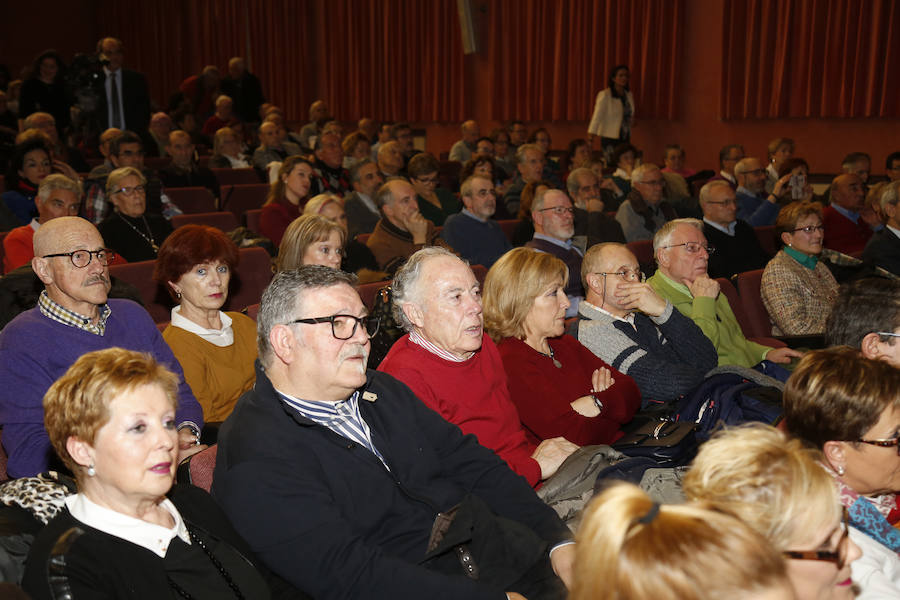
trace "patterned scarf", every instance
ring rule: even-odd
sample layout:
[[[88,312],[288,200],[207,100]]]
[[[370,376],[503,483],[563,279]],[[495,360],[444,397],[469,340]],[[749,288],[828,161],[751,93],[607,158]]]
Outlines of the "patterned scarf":
[[[900,508],[897,503],[898,499],[896,494],[891,493],[868,497],[862,496],[845,483],[840,476],[827,465],[822,465],[825,469],[834,479],[837,486],[841,504],[848,509],[850,524],[870,537],[891,550],[900,554],[900,531],[893,525],[900,520]]]

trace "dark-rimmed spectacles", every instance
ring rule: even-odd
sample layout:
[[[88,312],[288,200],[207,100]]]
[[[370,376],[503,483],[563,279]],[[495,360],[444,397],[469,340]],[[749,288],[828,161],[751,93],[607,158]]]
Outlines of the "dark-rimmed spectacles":
[[[115,252],[109,249],[102,249],[93,251],[83,250],[78,250],[71,252],[50,254],[42,256],[42,258],[63,257],[68,257],[73,265],[77,268],[83,268],[87,267],[95,256],[102,266],[108,266],[111,261],[115,259]]]
[[[696,242],[688,242],[684,243],[671,245],[661,247],[664,248],[674,248],[683,246],[688,253],[695,254],[699,252],[702,249],[706,251],[708,255],[712,255],[715,251],[715,247],[710,245],[705,246]]]
[[[798,232],[802,231],[807,234],[812,234],[818,231],[824,232],[825,228],[824,225],[820,225],[814,226],[810,225],[805,227],[797,228],[790,230],[793,232]]]
[[[896,446],[897,448],[898,455],[900,455],[900,438],[893,438],[891,439],[880,439],[870,440],[860,439],[856,440],[857,442],[881,447],[892,447]]]
[[[334,316],[297,319],[287,323],[288,325],[299,324],[313,324],[330,323],[334,338],[341,340],[346,340],[352,338],[355,334],[357,330],[357,326],[361,323],[366,333],[367,337],[371,339],[378,331],[380,324],[380,318],[371,316],[357,317],[350,315],[343,314],[333,315]]]
[[[554,211],[552,212],[558,216],[563,216],[567,214],[574,215],[574,208],[570,206],[569,207],[563,206],[557,206],[555,207],[551,207],[539,209],[538,212]]]
[[[842,569],[846,564],[849,551],[849,537],[848,516],[846,508],[844,508],[841,526],[844,530],[835,550],[823,550],[795,551],[791,550],[783,551],[783,556],[794,559],[824,561],[835,563],[838,570]]]
[[[594,274],[604,275],[604,277],[614,275],[619,277],[626,282],[638,282],[644,283],[646,279],[645,274],[638,269],[622,269],[621,271],[615,272],[595,272]]]

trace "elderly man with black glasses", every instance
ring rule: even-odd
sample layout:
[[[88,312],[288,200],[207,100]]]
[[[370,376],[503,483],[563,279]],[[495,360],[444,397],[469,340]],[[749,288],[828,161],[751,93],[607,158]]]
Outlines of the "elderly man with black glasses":
[[[257,319],[259,352],[255,389],[246,393],[221,429],[212,493],[263,564],[291,585],[316,598],[382,597],[447,599],[564,598],[567,591],[554,572],[568,582],[574,550],[568,529],[537,497],[525,479],[514,474],[499,457],[425,406],[408,387],[384,372],[366,371],[370,337],[378,330],[354,288],[354,276],[322,266],[310,265],[277,274],[264,294]]]
[[[673,304],[676,309],[693,320],[714,344],[718,354],[718,364],[751,367],[764,360],[776,363],[788,363],[793,358],[800,357],[801,353],[786,347],[774,348],[756,343],[746,339],[725,295],[720,293],[718,281],[710,278],[707,272],[709,257],[715,249],[707,244],[703,231],[703,222],[696,219],[676,219],[665,224],[654,236],[653,244],[654,254],[659,268],[648,282],[659,295]]]
[[[132,301],[106,298],[110,288],[108,265],[114,253],[106,248],[97,228],[80,217],[59,217],[44,224],[35,234],[32,267],[45,286],[36,307],[17,316],[0,332],[0,424],[3,428],[3,446],[9,458],[7,469],[11,477],[34,476],[56,462],[43,421],[42,399],[48,388],[84,353],[115,346],[151,354],[159,362],[177,374],[179,379],[177,421],[181,459],[198,450],[200,428],[203,424],[202,411],[190,388],[184,381],[182,369],[146,311]]]

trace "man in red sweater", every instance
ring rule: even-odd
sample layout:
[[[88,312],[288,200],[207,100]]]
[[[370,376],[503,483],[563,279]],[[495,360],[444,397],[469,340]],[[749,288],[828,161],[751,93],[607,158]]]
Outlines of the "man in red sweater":
[[[517,473],[525,477],[532,486],[553,475],[565,459],[577,449],[576,445],[560,437],[541,441],[529,434],[521,425],[517,411],[509,396],[505,372],[496,346],[483,331],[480,286],[468,265],[444,248],[430,247],[417,251],[395,275],[393,285],[395,317],[408,333],[395,343],[377,370],[389,373],[409,386],[419,399],[467,434],[475,434],[480,444],[493,450]]]
[[[880,225],[878,217],[870,207],[865,206],[865,184],[857,174],[847,173],[834,178],[831,188],[831,205],[824,208],[823,215],[823,224],[825,228],[825,246],[830,249],[856,256],[861,253],[872,234],[874,228]]]

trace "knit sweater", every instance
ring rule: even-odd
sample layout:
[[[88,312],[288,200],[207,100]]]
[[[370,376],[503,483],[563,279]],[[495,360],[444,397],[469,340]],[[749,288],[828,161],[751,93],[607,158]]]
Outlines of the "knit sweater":
[[[239,397],[253,386],[255,379],[254,362],[257,356],[256,333],[256,323],[245,315],[229,311],[228,316],[232,319],[233,343],[225,347],[218,346],[187,330],[169,325],[162,334],[184,370],[185,379],[195,392],[196,397],[202,408],[205,422],[222,422],[230,414]]]
[[[683,314],[693,320],[713,343],[718,353],[718,364],[751,367],[764,360],[771,347],[761,345],[746,339],[725,295],[721,293],[715,299],[707,297],[693,297],[686,285],[672,281],[658,270],[648,281],[657,293],[670,302]]]
[[[412,254],[426,246],[439,245],[450,248],[439,236],[438,232],[432,223],[428,222],[425,244],[417,244],[413,242],[413,236],[407,231],[401,230],[383,217],[378,223],[367,241],[367,245],[374,255],[381,270],[393,274]]]
[[[483,335],[483,347],[465,362],[451,362],[436,355],[410,340],[406,334],[393,345],[378,370],[392,375],[410,387],[417,397],[447,420],[456,425],[466,434],[474,434],[482,445],[493,450],[517,473],[525,477],[533,487],[541,481],[541,467],[531,456],[540,440],[530,435],[521,425],[516,407],[511,400],[500,356],[495,345],[487,335]]]
[[[524,426],[541,440],[561,436],[578,445],[611,444],[623,435],[620,429],[621,424],[628,423],[641,405],[640,392],[633,379],[615,369],[596,356],[571,336],[565,335],[548,341],[561,368],[557,368],[551,358],[536,351],[521,340],[514,338],[504,338],[498,346],[506,373],[510,395],[517,407]],[[608,367],[615,382],[609,389],[593,393],[603,404],[603,411],[597,417],[587,417],[576,412],[569,404],[575,400],[590,393],[593,370]]]
[[[482,221],[465,212],[447,218],[440,236],[446,241],[465,259],[471,264],[480,264],[489,268],[505,253],[512,248],[512,246],[498,223],[490,219]]]
[[[855,223],[829,205],[823,209],[823,224],[825,228],[824,246],[828,248],[845,254],[856,255],[862,251],[873,234],[872,229],[860,218]]]
[[[821,261],[817,261],[814,269],[809,269],[781,250],[767,265],[762,276],[760,291],[763,303],[769,313],[773,335],[807,335],[825,333],[825,324],[838,293],[838,284],[828,267]]]
[[[163,339],[149,315],[140,305],[128,300],[109,299],[107,303],[111,310],[106,326],[105,334],[101,336],[51,320],[35,308],[20,314],[0,332],[0,424],[3,428],[2,444],[9,458],[7,469],[10,477],[32,476],[46,469],[53,453],[43,421],[43,397],[48,389],[81,355],[92,351],[114,347],[150,353],[158,361],[176,374],[179,380],[177,422],[191,421],[201,427],[203,423],[202,411],[189,386],[184,380],[182,368]]]
[[[581,318],[576,324],[578,340],[601,359],[634,379],[640,390],[644,408],[650,403],[672,401],[685,394],[703,381],[705,373],[717,366],[718,358],[715,348],[710,341],[696,325],[667,302],[666,308],[658,318],[634,312],[634,326],[617,319],[587,303],[582,303],[579,308]]]

